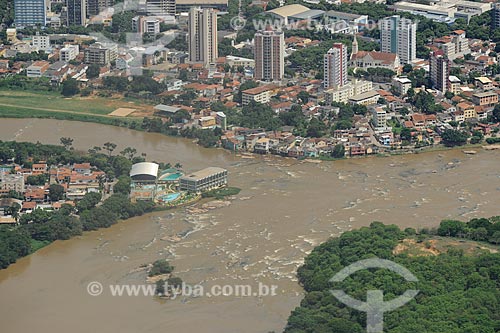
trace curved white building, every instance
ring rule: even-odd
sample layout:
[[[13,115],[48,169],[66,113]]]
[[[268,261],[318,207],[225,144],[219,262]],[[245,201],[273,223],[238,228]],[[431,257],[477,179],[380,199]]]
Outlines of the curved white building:
[[[137,163],[132,166],[130,173],[130,177],[135,181],[156,181],[158,174],[159,165],[155,163],[147,162],[140,162],[142,163]]]

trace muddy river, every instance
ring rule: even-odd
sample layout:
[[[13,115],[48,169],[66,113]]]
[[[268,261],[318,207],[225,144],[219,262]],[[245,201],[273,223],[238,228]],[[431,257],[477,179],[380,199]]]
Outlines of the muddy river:
[[[264,156],[245,158],[220,149],[203,149],[187,140],[93,124],[52,120],[22,119],[0,119],[0,140],[15,140],[59,144],[59,137],[73,137],[75,148],[84,150],[109,141],[118,144],[117,151],[129,146],[147,154],[147,159],[182,164],[187,173],[208,166],[228,168],[230,185],[242,188],[241,193],[226,206],[214,209],[194,210],[184,208],[166,212],[155,213],[121,222],[108,229],[88,233],[68,241],[58,241],[0,272],[0,315],[2,332],[127,332],[281,332],[289,314],[301,301],[302,292],[294,274],[305,256],[318,244],[345,231],[377,221],[396,224],[403,227],[433,227],[443,218],[467,219],[499,214],[500,188],[500,151],[480,151],[475,155],[466,155],[459,150],[380,158],[365,158],[316,163]],[[187,283],[204,285],[207,289],[214,285],[277,285],[277,295],[264,297],[180,297],[175,300],[159,301],[150,296],[112,296],[106,288],[111,284],[142,284],[147,274],[137,268],[160,258],[167,258],[175,268],[175,273]],[[86,285],[96,280],[105,287],[101,296],[89,296]]]

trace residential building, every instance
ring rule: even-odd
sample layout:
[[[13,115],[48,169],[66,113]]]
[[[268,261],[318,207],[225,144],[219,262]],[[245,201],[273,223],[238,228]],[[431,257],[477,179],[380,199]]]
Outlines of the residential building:
[[[14,20],[16,27],[36,26],[37,25],[45,26],[47,18],[47,8],[45,0],[14,0]]]
[[[475,93],[472,96],[472,101],[475,105],[482,106],[490,107],[495,106],[498,102],[498,95],[496,92],[492,91],[487,91],[483,92]]]
[[[402,18],[398,15],[395,15],[381,20],[380,28],[381,34],[381,51],[388,53],[396,53],[399,57],[400,62],[403,64],[412,63],[416,58],[416,38],[417,24],[412,22],[410,19]]]
[[[454,76],[449,76],[448,81],[449,79],[449,91],[455,94],[457,94],[461,85],[461,81],[458,77]]]
[[[253,151],[256,153],[262,154],[266,154],[269,153],[270,143],[270,139],[266,137],[262,137],[262,138],[257,139],[253,147]]]
[[[408,91],[412,86],[412,84],[411,80],[407,77],[396,77],[392,79],[392,86],[397,94],[401,96],[406,95]]]
[[[462,102],[457,104],[457,112],[459,112],[463,113],[463,119],[466,121],[470,119],[474,119],[477,118],[477,114],[475,110],[474,105],[467,102]]]
[[[132,31],[137,32],[142,34],[146,33],[153,34],[158,34],[160,31],[160,19],[157,17],[153,17],[137,16],[132,19]]]
[[[469,40],[465,36],[465,31],[461,30],[454,30],[451,36],[445,36],[434,40],[434,44],[443,51],[445,56],[450,60],[453,60],[457,58],[463,57],[467,54],[471,53],[469,46]]]
[[[492,23],[492,25],[493,29],[500,28],[500,3],[496,3],[494,4],[493,4]]]
[[[380,106],[379,106],[371,108],[372,118],[372,120],[375,132],[382,132],[388,130],[387,121],[390,118],[385,108]]]
[[[347,84],[347,64],[348,66],[347,48],[344,44],[340,43],[334,43],[332,49],[331,47],[328,51],[324,56],[324,82],[323,84],[325,89],[328,89],[336,87],[341,87]]]
[[[493,89],[493,82],[492,80],[488,78],[483,76],[484,77],[476,77],[474,80],[474,82],[475,86],[483,90],[488,90]]]
[[[86,0],[66,0],[67,12],[67,25],[84,26],[86,25]]]
[[[148,15],[162,16],[171,15],[175,15],[176,5],[176,1],[174,0],[146,0],[145,3],[145,10]]]
[[[32,36],[32,41],[31,45],[35,48],[39,50],[47,51],[48,50],[51,48],[50,43],[50,37],[45,35],[40,35],[38,32],[36,35]]]
[[[180,13],[184,13],[189,12],[193,8],[198,8],[205,9],[203,8],[211,9],[215,9],[221,12],[226,12],[228,8],[228,0],[175,0],[175,13],[179,14]]]
[[[87,17],[89,17],[94,16],[99,14],[106,9],[113,6],[114,4],[114,0],[86,0],[86,7],[87,5],[86,11]]]
[[[180,177],[179,182],[180,189],[185,191],[196,192],[202,192],[217,188],[222,187],[227,185],[227,170],[221,168],[215,167],[209,167],[194,173]]]
[[[449,78],[451,63],[449,59],[448,60],[441,49],[430,54],[429,64],[430,66],[430,77],[433,88],[434,88],[444,93],[444,92],[449,91]]]
[[[74,59],[78,56],[79,52],[79,45],[77,44],[68,44],[63,48],[61,49],[59,54],[60,60],[61,61],[68,62]]]
[[[24,189],[25,184],[23,175],[18,175],[1,173],[0,176],[0,194],[5,194],[9,192],[10,191],[15,191],[20,193],[24,193],[25,191],[25,187]]]
[[[228,0],[175,0],[175,12],[178,13],[189,12],[190,9],[194,7],[205,8],[211,8],[219,10],[221,12],[226,12],[228,7]]]
[[[334,88],[326,90],[324,93],[325,102],[328,104],[335,102],[348,103],[349,99],[354,96],[359,95],[371,91],[373,88],[373,83],[370,81],[358,80],[354,80],[341,87]]]
[[[284,41],[284,33],[281,31],[277,31],[269,29],[262,31],[258,31],[255,35],[254,39],[255,43],[254,48],[255,70],[254,75],[255,79],[265,81],[279,81],[283,79],[284,73],[284,50],[285,46]]]
[[[216,123],[223,131],[227,130],[227,117],[224,112],[216,112]]]
[[[27,77],[37,78],[42,77],[43,74],[49,69],[50,63],[46,61],[35,61],[33,64],[28,67],[27,67],[26,71]]]
[[[216,126],[216,121],[215,117],[209,116],[203,116],[205,117],[201,117],[198,119],[200,127],[204,129],[208,128],[212,128]]]
[[[106,45],[99,43],[93,43],[89,48],[85,49],[84,54],[84,59],[85,63],[92,64],[97,64],[102,66],[109,65],[113,61],[117,59],[117,49],[116,45]]]
[[[226,63],[232,67],[237,67],[241,66],[245,68],[255,68],[255,61],[254,59],[244,58],[230,55],[226,55]]]
[[[213,9],[207,8],[203,9],[199,8],[190,8],[188,24],[189,38],[188,43],[189,57],[189,61],[195,63],[202,63],[206,66],[215,62],[218,57],[217,26],[217,14]]]
[[[244,90],[242,93],[242,105],[246,105],[253,101],[259,103],[268,103],[272,96],[276,95],[277,86],[273,85],[266,85]]]
[[[120,70],[125,70],[129,69],[134,58],[131,54],[127,53],[126,54],[120,55],[117,57],[116,62],[116,68]]]
[[[365,105],[365,106],[377,103],[380,97],[379,93],[375,91],[370,91],[354,96],[348,99],[350,104]]]

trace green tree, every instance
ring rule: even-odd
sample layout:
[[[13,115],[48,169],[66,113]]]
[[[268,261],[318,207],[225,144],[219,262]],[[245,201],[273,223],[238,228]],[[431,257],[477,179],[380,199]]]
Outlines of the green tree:
[[[332,157],[337,158],[344,158],[345,156],[345,148],[343,144],[338,144],[333,148],[332,153]]]
[[[467,134],[462,131],[456,130],[448,129],[443,132],[441,136],[444,144],[447,146],[451,146],[462,145],[466,143],[467,139]]]
[[[109,142],[106,142],[103,146],[106,151],[108,151],[108,155],[111,156],[112,152],[116,149],[117,145],[113,143]]]
[[[114,185],[113,190],[116,193],[128,194],[130,193],[130,189],[131,181],[130,177],[126,176],[127,175],[123,175],[118,178],[118,182]]]
[[[163,296],[165,293],[165,281],[162,279],[161,279],[157,281],[155,285],[155,294],[159,296]]]
[[[455,220],[443,220],[440,224],[440,225],[437,231],[438,235],[445,236],[449,236],[453,237],[457,236],[466,232],[466,224],[463,222]]]
[[[63,145],[66,150],[68,150],[72,147],[74,139],[67,137],[61,137],[60,139],[60,143]]]
[[[62,86],[62,95],[66,97],[70,97],[75,95],[79,93],[80,89],[78,83],[75,79],[71,78],[70,78],[63,81]]]
[[[97,64],[90,64],[88,68],[87,67],[86,75],[88,79],[98,78],[100,74],[100,66]]]
[[[64,191],[65,193],[64,187],[58,184],[51,184],[49,188],[49,199],[53,202],[61,200],[64,198]]]
[[[159,275],[168,274],[170,274],[174,269],[174,267],[170,265],[168,261],[159,259],[161,260],[156,260],[153,264],[148,274],[151,277]]]
[[[310,94],[306,91],[300,91],[296,97],[302,101],[302,104],[304,104],[308,103],[310,96]]]

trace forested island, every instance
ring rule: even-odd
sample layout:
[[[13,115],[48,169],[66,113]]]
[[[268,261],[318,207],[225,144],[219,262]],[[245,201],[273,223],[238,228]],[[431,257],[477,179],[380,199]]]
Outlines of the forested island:
[[[366,290],[380,289],[384,290],[385,301],[396,298],[409,289],[420,290],[419,294],[406,305],[391,312],[384,313],[384,332],[487,333],[500,332],[500,256],[498,252],[500,240],[500,217],[489,218],[473,219],[466,223],[453,220],[443,220],[438,229],[417,231],[411,227],[401,231],[397,226],[373,222],[370,226],[345,233],[320,245],[306,258],[305,263],[298,271],[298,278],[306,293],[301,305],[292,312],[285,330],[286,333],[350,333],[365,332],[366,315],[343,305],[331,294],[330,290],[339,289],[359,300],[366,301]],[[340,283],[328,282],[342,268],[360,260],[374,257],[391,260],[407,268],[418,278],[418,282],[406,282],[400,275],[385,269],[373,269],[356,272]]]

